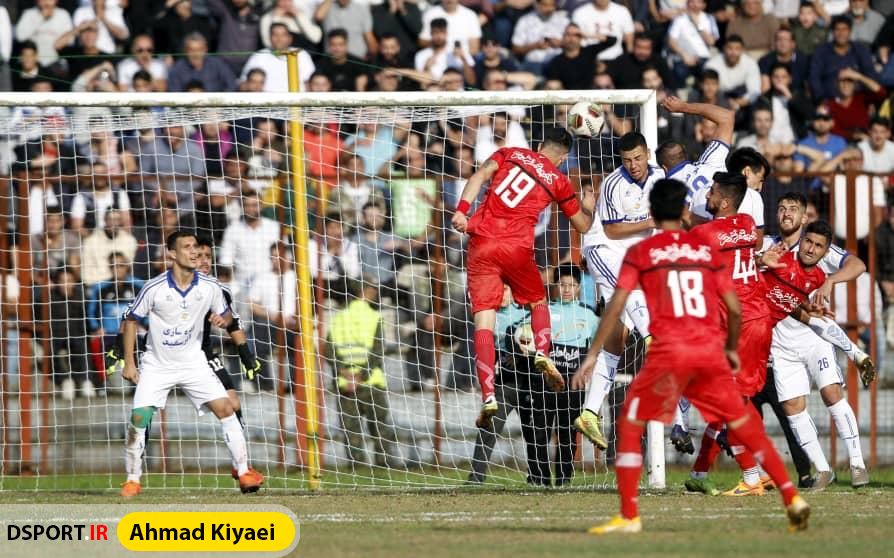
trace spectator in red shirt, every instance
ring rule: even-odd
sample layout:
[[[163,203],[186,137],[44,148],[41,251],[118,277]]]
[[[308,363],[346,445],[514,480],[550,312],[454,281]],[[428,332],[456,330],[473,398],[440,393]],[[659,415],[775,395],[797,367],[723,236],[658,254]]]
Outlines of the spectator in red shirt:
[[[878,104],[885,99],[887,92],[879,83],[851,68],[845,68],[840,70],[837,78],[838,96],[825,102],[835,122],[832,132],[843,137],[849,141],[859,141],[866,137],[869,124],[869,107]],[[863,85],[863,89],[857,90],[857,81]]]

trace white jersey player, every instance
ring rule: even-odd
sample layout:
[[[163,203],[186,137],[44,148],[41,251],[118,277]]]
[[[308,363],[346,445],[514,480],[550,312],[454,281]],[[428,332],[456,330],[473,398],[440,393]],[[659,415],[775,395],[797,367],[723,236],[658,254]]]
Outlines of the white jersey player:
[[[237,470],[240,487],[243,492],[256,492],[263,482],[263,476],[249,467],[246,443],[240,423],[224,387],[209,365],[202,348],[203,331],[207,326],[206,315],[211,325],[224,328],[233,320],[220,285],[217,280],[196,271],[198,252],[195,234],[177,230],[166,239],[168,254],[174,260],[171,269],[147,282],[127,311],[123,326],[124,378],[136,384],[131,418],[128,424],[125,455],[127,478],[120,495],[129,498],[141,493],[142,458],[145,436],[156,408],[164,408],[169,392],[176,387],[181,388],[199,412],[206,407],[220,419],[225,441]],[[135,342],[137,323],[148,319],[149,329],[147,348],[138,371],[135,359]]]
[[[663,169],[649,164],[650,152],[643,134],[632,132],[621,137],[619,146],[623,165],[603,179],[594,226],[584,235],[582,251],[597,288],[597,299],[611,300],[624,256],[628,248],[652,234],[654,226],[649,211],[649,194],[654,183],[664,177]],[[634,328],[646,339],[649,335],[649,317],[642,291],[634,291],[628,299],[622,323],[617,324],[597,361],[590,385],[584,410],[574,425],[593,443],[603,449],[607,447],[607,442],[601,431],[599,412],[605,397],[611,389],[626,337],[626,330]]]
[[[819,339],[812,328],[788,316],[774,327],[771,350],[776,390],[797,440],[817,470],[814,487],[821,489],[833,481],[834,476],[819,443],[816,428],[806,409],[806,399],[812,381],[819,391],[835,423],[839,436],[843,440],[849,455],[853,487],[862,486],[868,483],[869,479],[863,458],[856,418],[842,391],[844,380],[838,365],[834,346],[829,342]],[[778,238],[766,239],[765,246],[782,244],[791,250],[797,250],[803,228],[807,222],[805,197],[798,193],[787,193],[780,197],[777,206],[777,221],[781,234]],[[826,282],[814,296],[815,302],[825,302],[836,283],[857,279],[867,268],[860,259],[833,244],[819,264],[827,276]],[[849,342],[842,331],[836,335],[843,347],[862,370],[873,365],[868,356]]]

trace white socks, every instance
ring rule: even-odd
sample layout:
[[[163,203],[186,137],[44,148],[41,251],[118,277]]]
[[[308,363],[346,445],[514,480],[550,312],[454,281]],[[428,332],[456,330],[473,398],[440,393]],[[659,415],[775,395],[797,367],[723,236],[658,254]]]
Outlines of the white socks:
[[[645,338],[649,336],[650,318],[643,291],[641,290],[635,290],[630,292],[625,305],[625,310],[631,321],[635,329],[637,330],[641,337]]]
[[[679,425],[685,433],[689,431],[688,425],[689,423],[689,413],[691,406],[690,401],[684,397],[681,397],[676,407],[673,425]]]
[[[231,455],[232,462],[237,470],[237,475],[240,476],[244,474],[248,471],[248,458],[246,442],[241,424],[235,414],[221,419],[220,420],[224,438]]]
[[[620,357],[603,350],[598,356],[593,374],[591,378],[584,408],[589,410],[598,415],[605,398],[612,388]]]
[[[837,404],[827,407],[834,421],[839,436],[846,446],[850,461],[850,467],[856,467],[865,468],[865,464],[863,458],[857,420],[853,411],[846,399],[842,399]]]
[[[831,469],[820,446],[816,427],[807,411],[806,410],[794,415],[788,416],[788,419],[794,434],[799,444],[815,467],[817,471],[830,471]]]
[[[125,467],[127,475],[127,481],[140,482],[142,471],[142,460],[145,444],[145,436],[146,428],[138,428],[128,422],[126,438],[125,455]]]
[[[867,354],[854,344],[850,340],[847,335],[838,324],[828,318],[811,317],[808,324],[809,326],[819,337],[845,352],[849,358],[857,364],[867,357]]]

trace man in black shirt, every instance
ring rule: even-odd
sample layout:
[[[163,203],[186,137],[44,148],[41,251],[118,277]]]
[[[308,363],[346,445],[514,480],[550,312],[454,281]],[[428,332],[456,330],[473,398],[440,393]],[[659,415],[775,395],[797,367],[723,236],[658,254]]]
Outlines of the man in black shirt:
[[[322,55],[315,60],[316,72],[326,75],[330,79],[332,86],[332,91],[366,91],[368,82],[368,66],[360,59],[348,54],[348,35],[346,29],[336,28],[329,31],[326,36],[326,54]]]
[[[632,52],[626,53],[611,61],[609,70],[616,85],[621,89],[637,89],[642,87],[641,77],[644,70],[648,67],[652,67],[656,69],[661,77],[662,81],[666,87],[673,89],[675,82],[674,77],[667,64],[655,51],[652,37],[645,33],[637,33],[634,37],[634,43]]]
[[[396,38],[400,45],[400,49],[405,55],[412,57],[418,47],[417,40],[422,28],[422,14],[416,2],[408,0],[386,0],[381,3],[371,7],[373,22],[373,33],[381,43],[387,35]]]
[[[565,28],[562,39],[562,52],[553,58],[547,65],[544,72],[547,80],[547,88],[565,89],[569,90],[580,89],[591,89],[596,69],[596,59],[598,54],[611,46],[616,42],[616,38],[610,36],[605,41],[582,48],[582,34],[579,25],[572,23]]]

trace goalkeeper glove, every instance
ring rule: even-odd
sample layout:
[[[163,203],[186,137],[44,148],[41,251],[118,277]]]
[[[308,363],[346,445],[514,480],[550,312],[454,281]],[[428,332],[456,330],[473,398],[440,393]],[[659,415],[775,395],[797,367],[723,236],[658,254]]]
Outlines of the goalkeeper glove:
[[[261,363],[252,352],[246,343],[238,347],[238,351],[242,367],[243,372],[249,380],[253,380],[256,373],[259,373],[261,369]]]
[[[105,372],[107,376],[111,376],[123,370],[125,363],[122,350],[117,346],[112,346],[104,355]]]

